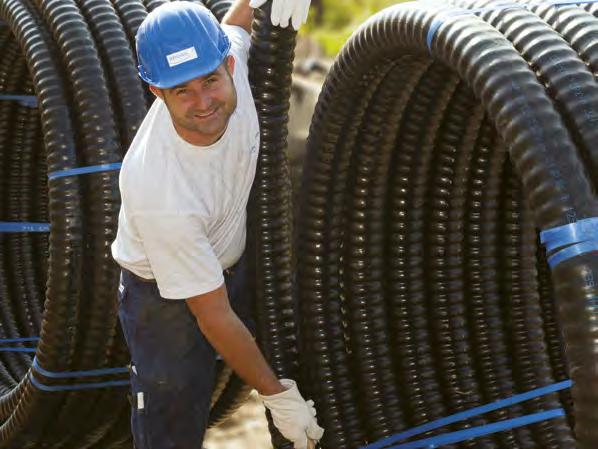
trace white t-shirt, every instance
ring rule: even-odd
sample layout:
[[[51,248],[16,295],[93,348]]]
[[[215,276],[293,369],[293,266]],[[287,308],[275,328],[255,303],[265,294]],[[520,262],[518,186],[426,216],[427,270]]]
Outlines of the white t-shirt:
[[[231,53],[236,60],[233,78],[237,93],[237,106],[222,137],[210,146],[199,147],[188,143],[178,135],[163,100],[156,99],[141,125],[123,161],[119,181],[122,202],[119,217],[117,236],[111,247],[113,257],[121,266],[146,279],[155,279],[162,297],[172,299],[184,299],[214,290],[224,283],[222,270],[233,265],[244,252],[246,233],[246,207],[256,168],[260,139],[258,118],[248,79],[247,64],[250,36],[240,27],[224,25],[223,28],[231,40]]]

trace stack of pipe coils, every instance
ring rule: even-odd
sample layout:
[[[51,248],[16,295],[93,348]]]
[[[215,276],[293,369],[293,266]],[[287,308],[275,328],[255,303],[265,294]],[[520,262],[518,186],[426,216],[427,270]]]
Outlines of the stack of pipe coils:
[[[322,90],[310,130],[299,217],[298,292],[300,301],[301,367],[307,394],[315,399],[320,422],[326,430],[322,443],[325,448],[355,448],[438,418],[571,378],[573,390],[547,395],[424,435],[425,437],[562,407],[567,413],[562,417],[447,446],[469,448],[594,448],[598,447],[598,377],[597,238],[591,229],[575,241],[555,240],[547,255],[538,232],[559,229],[542,235],[573,235],[598,214],[594,190],[598,181],[598,84],[598,5],[529,1],[455,0],[451,3],[433,0],[395,5],[373,16],[351,36],[334,63]]]
[[[127,388],[63,389],[76,384],[107,382],[104,373],[82,377],[72,373],[127,366],[129,359],[118,325],[116,295],[119,269],[110,256],[110,245],[115,236],[120,201],[117,170],[48,179],[48,175],[76,168],[120,163],[153,98],[135,73],[134,36],[145,15],[165,1],[159,0],[0,0],[0,95],[25,95],[37,98],[37,108],[4,98],[0,102],[0,222],[49,223],[50,233],[0,233],[0,341],[38,336],[36,366],[32,367],[32,353],[0,350],[0,448],[131,448]],[[261,116],[262,146],[251,217],[260,241],[250,241],[259,294],[258,334],[278,375],[289,376],[296,370],[295,330],[290,285],[290,250],[287,185],[280,179],[287,171],[284,159],[277,154],[285,145],[291,65],[295,33],[274,31],[264,12],[258,11],[254,25],[251,75]],[[221,362],[212,404],[211,425],[225,419],[246,396],[249,390]],[[232,0],[204,0],[219,19],[227,12]],[[109,380],[126,385],[127,372],[110,376]],[[55,375],[71,373],[70,378]]]

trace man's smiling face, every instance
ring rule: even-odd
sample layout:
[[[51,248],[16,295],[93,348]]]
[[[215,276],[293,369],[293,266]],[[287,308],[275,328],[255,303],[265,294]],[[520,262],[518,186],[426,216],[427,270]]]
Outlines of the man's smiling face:
[[[217,141],[225,131],[229,120],[237,105],[237,96],[233,81],[235,59],[229,55],[225,60],[214,72],[168,89],[159,89],[150,85],[152,92],[164,100],[172,119],[176,130],[183,139],[192,144],[200,146],[207,146]]]

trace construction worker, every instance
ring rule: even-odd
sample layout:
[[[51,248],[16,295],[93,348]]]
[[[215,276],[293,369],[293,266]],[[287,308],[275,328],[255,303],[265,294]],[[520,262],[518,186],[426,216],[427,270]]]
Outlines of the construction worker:
[[[112,246],[112,255],[122,268],[119,290],[119,316],[131,355],[132,431],[136,449],[200,449],[208,421],[218,353],[245,382],[256,389],[272,416],[276,428],[299,449],[320,439],[324,431],[318,426],[313,402],[304,400],[292,379],[277,379],[252,337],[251,293],[245,284],[246,205],[254,177],[260,141],[258,117],[250,89],[247,64],[253,8],[261,6],[265,0],[236,0],[220,25],[208,9],[196,3],[181,1],[166,3],[152,11],[141,24],[136,37],[139,74],[156,96],[124,159],[119,180],[122,201],[117,236]],[[274,25],[299,27],[306,19],[310,0],[273,0],[271,21]]]

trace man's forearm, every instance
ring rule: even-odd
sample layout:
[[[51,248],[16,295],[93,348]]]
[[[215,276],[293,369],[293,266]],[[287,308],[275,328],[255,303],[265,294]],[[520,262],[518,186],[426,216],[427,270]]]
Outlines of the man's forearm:
[[[260,394],[267,395],[278,393],[284,389],[270,368],[250,333],[234,312],[231,314],[211,320],[207,323],[198,323],[202,331],[208,340],[231,368],[248,384],[256,389]]]
[[[233,370],[249,385],[257,390],[260,394],[269,395],[283,391],[284,389],[269,366],[254,340],[251,334],[229,305],[226,289],[222,287],[206,294],[188,299],[187,303],[205,337]]]
[[[251,25],[253,18],[253,8],[249,6],[249,0],[237,0],[231,6],[223,18],[221,24],[235,25],[244,28],[249,33],[251,33]]]

